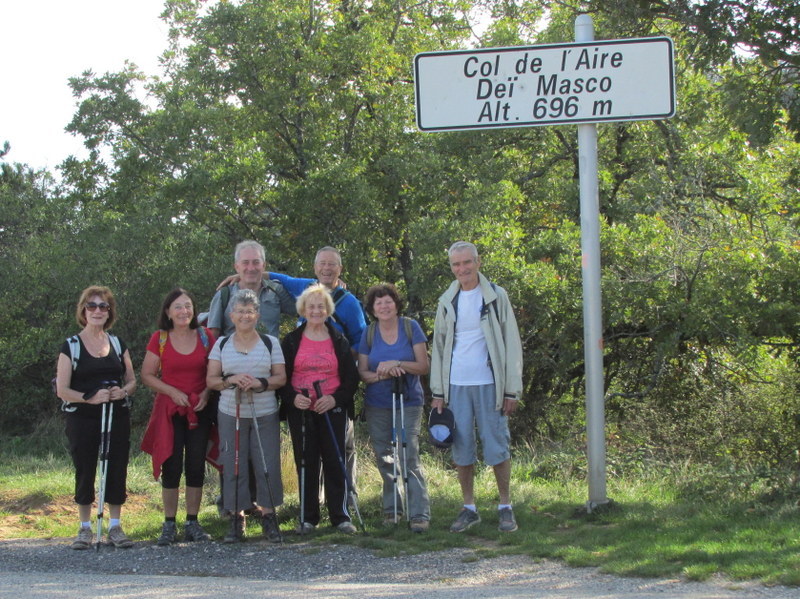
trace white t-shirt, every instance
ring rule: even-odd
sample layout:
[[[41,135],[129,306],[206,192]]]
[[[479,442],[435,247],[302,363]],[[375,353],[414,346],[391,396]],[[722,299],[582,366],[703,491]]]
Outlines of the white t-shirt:
[[[222,373],[231,375],[245,373],[255,377],[261,377],[266,378],[270,376],[272,364],[284,364],[285,361],[279,341],[274,337],[270,336],[272,343],[272,351],[270,355],[265,344],[260,340],[246,355],[236,351],[232,334],[220,352],[219,348],[223,337],[217,340],[209,355],[209,359],[221,361]],[[266,416],[278,412],[278,405],[274,390],[252,394],[256,417]],[[219,411],[224,414],[231,416],[236,416],[235,389],[225,389],[220,392]],[[247,395],[243,395],[240,410],[240,417],[249,418],[253,416],[252,408],[244,403]]]
[[[454,385],[467,386],[494,384],[494,379],[489,363],[489,357],[487,344],[480,323],[483,300],[480,287],[468,291],[461,290],[458,296],[457,315],[453,353],[450,374],[450,383]]]

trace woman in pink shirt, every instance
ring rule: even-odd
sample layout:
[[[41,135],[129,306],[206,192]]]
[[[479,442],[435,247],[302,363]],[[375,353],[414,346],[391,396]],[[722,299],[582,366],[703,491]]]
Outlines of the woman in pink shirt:
[[[338,456],[343,455],[348,414],[352,415],[354,394],[360,380],[347,339],[330,324],[329,319],[334,310],[333,300],[325,287],[318,284],[308,287],[297,300],[297,312],[307,320],[283,339],[282,347],[286,363],[287,385],[278,391],[288,419],[302,496],[303,512],[300,516],[299,532],[304,533],[314,529],[320,523],[319,488],[320,465],[324,473],[325,500],[331,525],[346,533],[356,532],[347,507],[349,490]],[[330,420],[335,439],[331,437],[326,419]]]

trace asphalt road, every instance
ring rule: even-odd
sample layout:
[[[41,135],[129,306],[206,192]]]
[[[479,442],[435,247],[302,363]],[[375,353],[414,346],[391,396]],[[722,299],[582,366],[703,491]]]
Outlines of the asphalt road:
[[[303,583],[239,578],[71,573],[1,572],[0,597],[12,599],[81,599],[92,598],[115,599],[188,599],[279,597],[283,599],[431,598],[453,599],[474,598],[513,599],[519,598],[548,599],[746,599],[762,597],[772,599],[800,598],[800,590],[786,587],[769,588],[753,584],[737,585],[681,582],[677,580],[660,580],[621,578],[600,574],[593,569],[572,569],[553,563],[544,563],[523,574],[511,576],[507,581],[492,580],[484,582],[457,580],[434,583]]]

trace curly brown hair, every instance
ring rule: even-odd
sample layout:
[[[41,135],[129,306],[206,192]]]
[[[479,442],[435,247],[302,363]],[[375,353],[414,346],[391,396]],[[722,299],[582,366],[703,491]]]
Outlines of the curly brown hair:
[[[388,295],[392,298],[396,306],[398,315],[402,313],[404,304],[395,285],[390,283],[379,283],[369,288],[366,294],[365,301],[365,308],[370,316],[374,318],[375,316],[373,308],[375,300]]]

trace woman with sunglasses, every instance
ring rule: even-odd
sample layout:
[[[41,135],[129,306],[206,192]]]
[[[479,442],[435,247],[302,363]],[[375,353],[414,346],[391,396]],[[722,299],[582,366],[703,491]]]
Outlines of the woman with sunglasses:
[[[95,479],[101,435],[102,414],[112,413],[111,417],[104,498],[108,506],[110,519],[107,542],[119,548],[129,548],[134,544],[124,533],[120,524],[121,505],[126,501],[126,482],[130,440],[130,415],[128,398],[136,390],[136,381],[129,351],[123,342],[108,332],[117,318],[116,303],[111,290],[102,286],[90,286],[81,293],[76,309],[76,319],[82,330],[62,345],[57,364],[57,395],[64,403],[63,408],[66,418],[66,434],[75,470],[75,501],[78,505],[80,523],[79,534],[70,547],[79,550],[87,549],[92,545],[91,511],[95,496]]]

